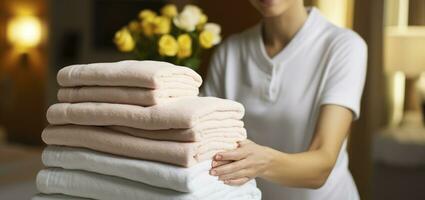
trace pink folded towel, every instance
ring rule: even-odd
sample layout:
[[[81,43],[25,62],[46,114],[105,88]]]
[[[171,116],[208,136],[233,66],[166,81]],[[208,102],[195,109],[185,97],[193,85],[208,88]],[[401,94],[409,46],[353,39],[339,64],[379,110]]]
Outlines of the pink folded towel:
[[[177,142],[152,140],[126,135],[110,129],[102,127],[90,126],[66,125],[64,126],[50,126],[45,129],[42,134],[42,138],[45,143],[51,145],[60,145],[86,148],[99,151],[118,155],[173,164],[188,167],[203,161],[211,159],[218,152],[233,149],[237,147],[237,141],[244,140],[246,137],[236,134],[232,137],[213,138],[199,142]]]
[[[171,102],[176,100],[180,97],[193,96],[197,96],[199,92],[198,88],[194,88],[190,89],[182,87],[182,89],[148,89],[136,87],[118,87],[110,86],[112,87],[92,86],[85,86],[81,87],[77,87],[63,88],[59,89],[57,97],[58,97],[59,102],[73,103],[84,102],[94,102],[113,103],[130,104],[144,106],[150,106],[158,104]]]
[[[64,68],[59,71],[57,77],[58,84],[64,87],[85,86],[117,86],[138,87],[155,89],[162,88],[167,88],[171,89],[180,88],[183,86],[190,89],[197,88],[201,85],[202,81],[201,77],[195,72],[189,68],[177,66],[170,63],[154,61],[139,61],[130,60],[112,63],[99,63],[76,65],[72,65]]]
[[[107,126],[113,125],[130,127],[149,130],[176,129],[180,129],[193,128],[205,122],[213,120],[240,119],[244,116],[244,108],[241,104],[234,101],[212,97],[184,97],[172,103],[160,104],[149,107],[143,107],[134,105],[86,102],[87,103],[60,103],[50,106],[47,112],[47,119],[49,123],[54,125],[75,124],[84,125]]]
[[[158,130],[149,130],[137,129],[128,127],[120,126],[111,126],[107,128],[115,130],[138,137],[139,137],[157,140],[164,140],[173,141],[190,142],[201,141],[215,138],[236,137],[242,137],[246,138],[246,131],[243,126],[244,126],[243,122],[239,120],[229,120],[211,121],[205,122],[193,128],[187,129],[180,129]]]

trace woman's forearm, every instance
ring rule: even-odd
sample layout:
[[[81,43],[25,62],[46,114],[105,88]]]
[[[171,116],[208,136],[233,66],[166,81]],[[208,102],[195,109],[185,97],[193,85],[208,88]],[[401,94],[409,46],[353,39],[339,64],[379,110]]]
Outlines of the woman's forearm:
[[[347,136],[349,128],[353,118],[352,112],[347,108],[335,105],[324,105],[321,109],[314,136],[308,151],[300,153],[290,154],[282,152],[269,148],[266,151],[273,155],[271,161],[262,175],[263,178],[286,186],[295,187],[318,188],[322,186],[326,181],[335,164],[343,142]]]
[[[214,158],[213,167],[210,173],[217,176],[226,183],[234,185],[240,185],[256,177],[260,177],[273,182],[289,187],[318,188],[322,186],[326,181],[335,164],[344,141],[348,134],[348,131],[353,117],[351,111],[343,107],[334,105],[326,105],[321,108],[318,122],[310,146],[306,152],[290,154],[257,144],[249,140],[241,141],[237,149],[218,153]],[[228,162],[223,164],[226,160]]]
[[[333,156],[322,150],[314,150],[301,153],[291,154],[284,153],[270,148],[267,149],[272,156],[272,160],[261,177],[265,179],[285,186],[292,187],[317,188],[321,187],[326,181],[335,163]]]

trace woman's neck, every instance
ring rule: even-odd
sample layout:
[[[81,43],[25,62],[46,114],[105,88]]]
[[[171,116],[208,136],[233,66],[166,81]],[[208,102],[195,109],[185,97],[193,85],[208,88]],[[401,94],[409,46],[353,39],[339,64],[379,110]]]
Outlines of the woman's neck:
[[[271,58],[272,57],[285,47],[303,25],[308,18],[308,14],[306,10],[302,4],[298,4],[294,3],[290,8],[281,15],[273,17],[268,17],[263,19],[263,28],[262,33],[267,52]]]

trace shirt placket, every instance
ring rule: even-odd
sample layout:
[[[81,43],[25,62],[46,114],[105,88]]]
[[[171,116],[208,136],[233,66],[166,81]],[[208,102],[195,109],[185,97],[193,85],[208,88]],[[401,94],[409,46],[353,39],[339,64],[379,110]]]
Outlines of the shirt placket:
[[[275,64],[271,63],[269,63],[268,67],[267,80],[267,84],[265,92],[267,93],[265,95],[269,101],[275,101],[277,97],[278,88],[277,87],[277,83],[278,81],[276,75],[276,68]]]

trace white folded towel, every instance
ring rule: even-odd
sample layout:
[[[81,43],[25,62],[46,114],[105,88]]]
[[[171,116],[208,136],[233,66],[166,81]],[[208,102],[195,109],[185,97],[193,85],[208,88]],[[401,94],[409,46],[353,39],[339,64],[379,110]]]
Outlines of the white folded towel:
[[[80,197],[76,197],[60,194],[37,194],[30,199],[32,200],[91,200],[89,199]]]
[[[55,168],[41,170],[37,176],[37,188],[41,193],[52,194],[62,194],[80,197],[108,200],[115,200],[119,199],[134,200],[146,199],[153,200],[214,200],[233,200],[238,198],[246,200],[256,200],[261,199],[261,193],[258,189],[253,181],[238,187],[216,184],[204,185],[203,189],[199,191],[191,193],[183,193],[171,190],[163,189],[117,177],[76,170],[68,170]]]
[[[189,168],[180,167],[172,165],[155,162],[116,156],[109,154],[102,153],[86,149],[60,146],[47,146],[42,153],[42,161],[45,166],[50,167],[58,167],[66,169],[76,169],[94,172],[102,174],[120,177],[148,184],[153,186],[165,188],[183,192],[192,192],[200,190],[206,185],[214,183],[223,184],[217,177],[209,175],[209,171],[211,167],[211,161],[205,161]]]
[[[91,199],[79,197],[69,196],[70,195],[56,194],[37,194],[30,200],[91,200]],[[247,199],[243,199],[246,197],[244,196],[238,197],[235,195],[233,196],[231,200],[256,200],[256,198]],[[142,199],[140,200],[144,200],[146,199]],[[202,200],[201,198],[200,200]]]

